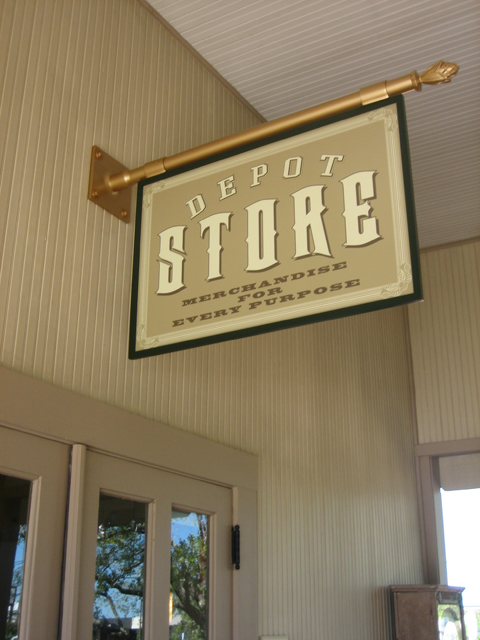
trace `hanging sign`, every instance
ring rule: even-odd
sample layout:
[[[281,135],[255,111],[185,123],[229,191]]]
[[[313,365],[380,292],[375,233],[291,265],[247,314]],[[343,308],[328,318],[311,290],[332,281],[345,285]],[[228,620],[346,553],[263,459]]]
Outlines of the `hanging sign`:
[[[421,299],[418,253],[403,97],[397,97],[284,133],[273,138],[139,182],[131,317],[130,358],[139,358],[318,321],[380,309]]]

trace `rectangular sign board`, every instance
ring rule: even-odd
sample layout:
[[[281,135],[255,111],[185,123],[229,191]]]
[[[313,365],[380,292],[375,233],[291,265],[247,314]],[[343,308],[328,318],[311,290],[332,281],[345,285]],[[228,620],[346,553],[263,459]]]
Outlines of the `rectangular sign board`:
[[[242,148],[140,182],[138,188],[129,355],[133,359],[389,307],[421,299],[421,289],[413,197],[403,97],[397,97],[311,124]]]

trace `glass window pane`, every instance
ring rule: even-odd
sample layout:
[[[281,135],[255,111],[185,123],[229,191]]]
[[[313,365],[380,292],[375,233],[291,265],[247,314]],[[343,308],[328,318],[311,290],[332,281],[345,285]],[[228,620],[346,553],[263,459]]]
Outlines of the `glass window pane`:
[[[18,637],[20,616],[20,611],[27,529],[27,522],[31,483],[28,481],[0,474],[0,639],[10,640]]]
[[[440,635],[440,640],[462,640],[461,617],[460,605],[444,604],[442,605],[438,605],[437,612]]]
[[[115,640],[119,639],[140,640],[143,636],[143,619],[145,559],[146,504],[108,496],[101,494],[100,499],[97,541],[93,634],[93,640]]]
[[[170,608],[170,640],[207,640],[208,636],[208,517],[204,515],[179,511],[174,509],[172,513],[171,536],[171,585]]]
[[[480,551],[478,529],[480,506],[480,489],[468,489],[470,490],[441,491],[442,506],[448,581],[448,585],[464,587],[463,600],[467,640],[480,640]]]

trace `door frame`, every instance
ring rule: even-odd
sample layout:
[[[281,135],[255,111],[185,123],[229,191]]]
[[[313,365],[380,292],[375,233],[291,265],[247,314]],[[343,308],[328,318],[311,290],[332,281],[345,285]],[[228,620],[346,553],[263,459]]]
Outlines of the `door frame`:
[[[480,437],[468,439],[420,444],[416,445],[417,483],[418,489],[424,568],[424,579],[426,584],[447,584],[446,557],[440,490],[441,486],[440,479],[439,460],[443,457],[480,453]]]
[[[0,366],[0,424],[12,428],[73,446],[80,444],[92,450],[231,488],[233,495],[233,523],[240,525],[242,545],[241,567],[239,571],[233,570],[233,619],[232,640],[256,640],[258,635],[257,538],[257,513],[258,457],[190,433],[128,412],[121,409],[5,368]],[[70,491],[74,500],[82,500],[81,485],[73,481]],[[77,561],[75,548],[66,550],[66,564]],[[79,535],[81,523],[70,523],[69,537]],[[82,466],[82,450],[76,447],[77,463]],[[76,584],[68,584],[68,571],[65,589],[76,589]],[[73,615],[67,611],[63,617]]]
[[[23,570],[20,616],[19,640],[28,640],[33,637],[39,640],[51,640],[57,637],[57,623],[60,611],[63,549],[67,495],[70,448],[64,444],[19,431],[0,423],[0,473],[17,478],[21,478],[30,482],[30,493],[27,522],[27,534]]]

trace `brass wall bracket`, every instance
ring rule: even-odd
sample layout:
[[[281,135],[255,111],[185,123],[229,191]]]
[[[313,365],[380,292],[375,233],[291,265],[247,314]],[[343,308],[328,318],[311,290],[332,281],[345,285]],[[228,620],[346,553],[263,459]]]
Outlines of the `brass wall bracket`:
[[[127,187],[117,191],[112,191],[109,181],[110,176],[128,171],[126,167],[98,147],[93,145],[91,157],[88,199],[101,207],[105,210],[126,223],[130,222],[131,204],[131,187]]]
[[[156,160],[130,171],[96,146],[92,150],[89,191],[89,199],[125,222],[130,222],[131,187],[140,181],[186,165],[238,147],[244,144],[255,142],[287,130],[382,100],[397,95],[412,91],[420,91],[423,84],[435,85],[448,83],[457,73],[459,68],[457,64],[440,61],[420,75],[415,71],[394,80],[378,83],[362,89],[357,92],[257,126],[252,128],[174,155]]]

